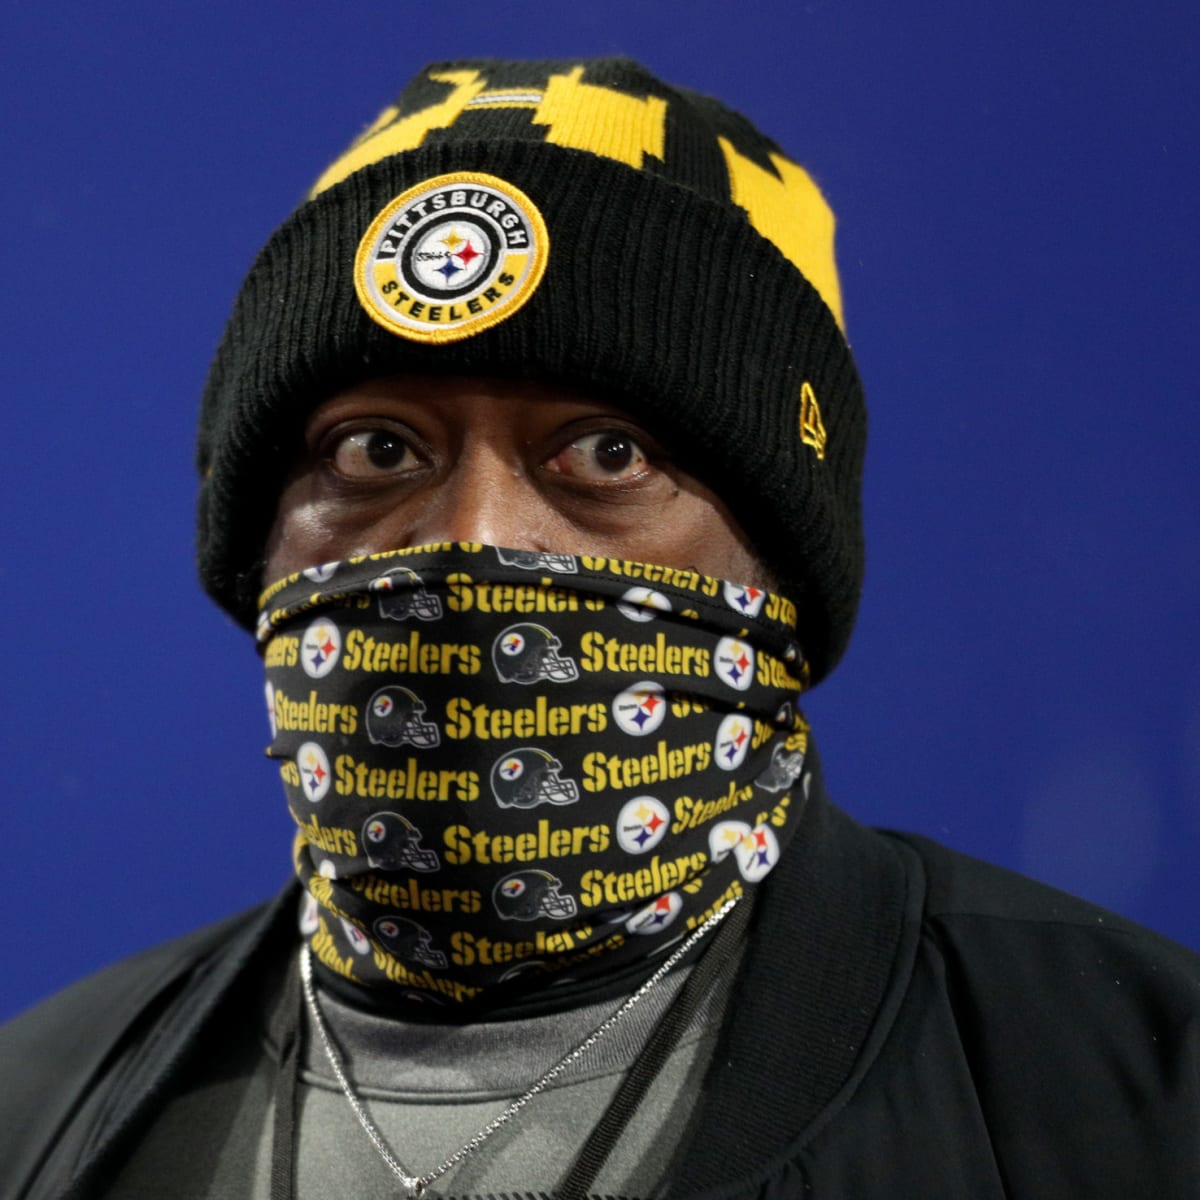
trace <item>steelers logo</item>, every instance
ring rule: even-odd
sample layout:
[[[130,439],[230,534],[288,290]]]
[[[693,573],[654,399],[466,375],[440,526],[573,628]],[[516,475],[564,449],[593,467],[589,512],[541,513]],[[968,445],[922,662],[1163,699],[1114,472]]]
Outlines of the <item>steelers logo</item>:
[[[724,718],[719,726],[714,745],[715,761],[719,768],[729,771],[734,770],[741,766],[751,746],[752,736],[752,724],[748,718],[738,713],[731,713]]]
[[[340,923],[345,936],[353,951],[360,955],[366,955],[370,950],[370,944],[364,933],[344,918],[340,918]]]
[[[271,621],[271,611],[265,610],[258,614],[256,621],[255,634],[256,643],[263,643],[270,639],[274,634],[274,630]]]
[[[514,629],[501,636],[497,644],[501,652],[509,657],[515,657],[523,652],[526,646],[525,638]]]
[[[311,894],[305,893],[302,900],[299,918],[299,930],[302,936],[306,937],[316,933],[319,928],[319,914],[317,902]]]
[[[731,853],[738,848],[751,833],[751,827],[745,821],[727,820],[718,823],[709,833],[709,851],[710,861],[715,864],[723,860]]]
[[[475,335],[514,314],[534,293],[545,271],[550,242],[543,218],[531,199],[515,186],[495,176],[473,172],[458,172],[430,178],[397,196],[376,216],[360,242],[353,269],[357,296],[370,318],[394,334],[419,342],[448,343]]]
[[[667,702],[660,684],[652,681],[643,681],[618,694],[611,704],[614,719],[621,730],[633,736],[645,736],[657,730],[662,724],[667,712]]]
[[[774,833],[768,826],[760,824],[748,833],[739,844],[737,851],[738,866],[743,878],[750,882],[757,882],[770,872],[779,859],[779,845]]]
[[[515,876],[508,878],[501,882],[498,889],[503,896],[509,899],[516,899],[521,897],[527,891],[527,884],[521,879]]]
[[[723,595],[726,602],[732,609],[748,617],[756,617],[762,609],[766,596],[766,591],[755,587],[725,582],[723,588]]]
[[[652,796],[644,795],[632,799],[623,806],[618,816],[616,833],[619,846],[628,854],[644,854],[658,845],[666,835],[670,827],[670,815],[665,805]]]
[[[677,917],[683,906],[682,898],[677,892],[671,891],[660,896],[637,912],[627,920],[625,927],[628,934],[649,935],[658,933],[669,926]]]
[[[395,702],[390,695],[382,689],[372,702],[371,707],[374,714],[379,717],[384,718],[390,715],[395,708]]]
[[[514,757],[510,757],[502,762],[498,769],[499,773],[504,779],[509,781],[517,779],[524,773],[524,765],[520,759]]]
[[[638,622],[647,622],[654,619],[656,612],[671,612],[671,605],[669,599],[661,593],[644,586],[636,586],[626,591],[616,607],[628,619]]]
[[[314,742],[306,742],[299,747],[296,758],[296,763],[300,773],[302,791],[310,802],[316,803],[322,800],[329,791],[331,776],[329,760],[321,746]]]
[[[387,837],[387,826],[380,820],[376,818],[369,821],[365,828],[365,833],[368,840],[375,844],[382,842]]]
[[[751,685],[754,678],[754,650],[746,643],[733,637],[722,637],[718,643],[715,654],[716,673],[727,685],[739,691],[746,691]]]
[[[337,626],[327,620],[314,621],[307,629],[303,637],[300,655],[302,666],[307,675],[315,679],[323,678],[333,670],[337,663],[341,649],[341,637]]]
[[[337,560],[305,568],[302,572],[303,577],[313,582],[319,583],[328,581],[333,575],[338,565]]]

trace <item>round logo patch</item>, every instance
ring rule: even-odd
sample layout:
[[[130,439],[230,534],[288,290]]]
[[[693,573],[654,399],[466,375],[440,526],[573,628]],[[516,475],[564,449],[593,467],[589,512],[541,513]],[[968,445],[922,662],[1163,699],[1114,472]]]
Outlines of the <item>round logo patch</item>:
[[[522,191],[496,176],[472,172],[459,172],[430,178],[394,198],[373,220],[358,248],[353,275],[358,297],[371,319],[397,335],[420,342],[447,343],[475,335],[514,314],[535,291],[544,273],[550,244],[541,213]]]

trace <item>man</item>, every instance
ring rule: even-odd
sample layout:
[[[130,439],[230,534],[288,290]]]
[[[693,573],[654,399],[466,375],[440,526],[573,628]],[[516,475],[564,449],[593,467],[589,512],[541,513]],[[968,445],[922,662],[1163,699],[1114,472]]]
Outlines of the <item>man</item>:
[[[298,832],[293,850],[301,891],[83,982],[8,1028],[0,1066],[9,1098],[0,1153],[6,1195],[437,1195],[1187,1196],[1200,1190],[1200,966],[1193,955],[1098,909],[924,842],[860,829],[827,801],[798,695],[833,669],[849,637],[862,574],[859,492],[865,409],[842,326],[830,212],[806,173],[737,114],[622,61],[445,64],[425,70],[327,172],[264,250],[243,287],[210,377],[201,424],[200,570],[213,597],[256,632],[266,669],[272,745]]]

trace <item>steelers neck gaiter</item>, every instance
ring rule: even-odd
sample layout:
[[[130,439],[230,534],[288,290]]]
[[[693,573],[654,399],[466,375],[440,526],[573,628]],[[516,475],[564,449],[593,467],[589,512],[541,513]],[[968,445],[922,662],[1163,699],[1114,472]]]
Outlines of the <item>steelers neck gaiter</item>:
[[[804,804],[808,726],[794,703],[809,677],[797,640],[794,605],[785,597],[662,565],[444,543],[311,568],[269,587],[263,595],[258,637],[266,668],[272,743],[295,824],[294,863],[306,893],[299,923],[315,958],[331,972],[369,988],[472,1012],[560,982],[586,983],[649,961],[763,878],[777,862]]]

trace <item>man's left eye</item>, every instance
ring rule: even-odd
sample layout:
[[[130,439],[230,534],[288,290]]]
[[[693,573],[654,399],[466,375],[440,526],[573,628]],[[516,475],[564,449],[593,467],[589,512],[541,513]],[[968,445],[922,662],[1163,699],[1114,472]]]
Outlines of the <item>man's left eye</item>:
[[[621,430],[608,430],[587,434],[578,438],[558,453],[545,464],[548,470],[582,479],[601,481],[631,478],[644,472],[649,464],[649,456],[631,435]]]

